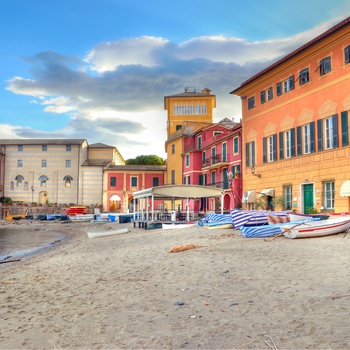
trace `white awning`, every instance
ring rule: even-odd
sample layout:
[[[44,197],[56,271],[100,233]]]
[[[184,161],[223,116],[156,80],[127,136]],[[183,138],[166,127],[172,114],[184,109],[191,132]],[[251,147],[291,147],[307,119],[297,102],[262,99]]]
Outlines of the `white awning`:
[[[257,191],[254,190],[250,191],[244,192],[242,199],[242,202],[251,203],[253,203],[256,199],[256,192]]]
[[[121,201],[121,199],[119,195],[112,195],[110,198],[111,201]]]
[[[340,196],[343,197],[349,197],[350,195],[350,180],[345,181],[341,186],[340,191]]]
[[[265,189],[261,190],[259,197],[264,196],[269,196],[273,197],[275,196],[275,192],[274,188],[268,188],[270,189]]]

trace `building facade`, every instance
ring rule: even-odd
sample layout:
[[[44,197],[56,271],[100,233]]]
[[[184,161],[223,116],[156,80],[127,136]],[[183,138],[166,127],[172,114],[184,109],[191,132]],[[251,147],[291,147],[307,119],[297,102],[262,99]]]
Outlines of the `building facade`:
[[[350,17],[247,80],[230,93],[240,96],[242,100],[243,172],[244,207],[252,208],[259,197],[264,196],[267,207],[272,197],[281,196],[284,201],[284,207],[301,212],[349,212],[350,176],[349,117],[350,103]]]
[[[222,188],[224,191],[224,211],[229,213],[231,209],[241,208],[242,189],[241,166],[241,124],[232,121],[228,119],[224,119],[218,123],[209,125],[198,130],[192,134],[183,137],[183,151],[182,156],[183,178],[183,184],[188,184],[201,185]],[[203,199],[193,203],[194,211],[219,210],[221,203],[215,202],[211,199],[205,200]]]

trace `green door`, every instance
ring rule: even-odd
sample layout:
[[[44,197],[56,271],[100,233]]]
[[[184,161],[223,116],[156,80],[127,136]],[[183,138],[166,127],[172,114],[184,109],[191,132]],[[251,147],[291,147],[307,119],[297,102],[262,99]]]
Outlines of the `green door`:
[[[308,184],[303,186],[304,192],[304,204],[303,213],[306,213],[308,209],[309,208],[313,208],[314,206],[314,197],[313,188],[313,184]]]

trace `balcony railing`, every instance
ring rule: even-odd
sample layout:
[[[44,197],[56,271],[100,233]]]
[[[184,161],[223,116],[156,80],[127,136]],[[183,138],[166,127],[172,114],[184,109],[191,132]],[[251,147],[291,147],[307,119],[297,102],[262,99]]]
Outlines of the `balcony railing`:
[[[216,155],[206,159],[202,160],[202,168],[216,166],[214,165],[219,165],[227,163],[229,160],[229,155],[224,155],[218,154]]]
[[[206,186],[218,188],[225,189],[227,189],[231,187],[229,181],[220,181],[222,182],[218,182],[207,184]]]

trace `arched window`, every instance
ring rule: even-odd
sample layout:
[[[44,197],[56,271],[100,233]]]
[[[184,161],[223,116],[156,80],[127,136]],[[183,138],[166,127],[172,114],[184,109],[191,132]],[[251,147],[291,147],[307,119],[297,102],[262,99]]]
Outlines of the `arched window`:
[[[49,180],[47,176],[43,175],[39,177],[40,185],[40,187],[46,187],[47,185],[47,180]]]
[[[65,183],[65,187],[71,187],[71,183],[73,179],[70,175],[66,175],[63,179],[64,183]]]
[[[17,175],[15,179],[16,181],[16,186],[18,187],[22,187],[23,185],[24,177],[22,175],[18,175],[18,177]]]

